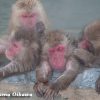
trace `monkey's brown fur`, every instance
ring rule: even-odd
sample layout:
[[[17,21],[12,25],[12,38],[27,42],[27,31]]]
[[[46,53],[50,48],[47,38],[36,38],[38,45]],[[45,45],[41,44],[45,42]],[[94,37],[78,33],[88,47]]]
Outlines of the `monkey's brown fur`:
[[[84,30],[84,36],[83,34],[84,38],[87,38],[90,42],[91,40],[91,44],[92,42],[94,49],[95,47],[95,54],[96,58],[94,64],[96,64],[100,65],[100,20],[95,20],[97,21],[94,21],[87,25]],[[96,90],[99,94],[100,93],[100,76],[96,82]]]
[[[28,31],[24,29],[20,29],[22,30],[17,31],[14,36],[14,37],[11,38],[8,42],[10,41],[10,43],[14,43],[12,42],[17,41],[21,43],[22,44],[22,48],[18,55],[15,55],[17,56],[13,59],[12,59],[10,63],[5,66],[1,68],[0,69],[0,79],[4,79],[2,78],[10,76],[12,75],[19,74],[21,73],[30,71],[35,69],[38,65],[40,60],[39,61],[40,56],[39,58],[40,53],[39,55],[40,50],[38,49],[40,49],[39,46],[37,39],[38,37],[33,34],[33,30]],[[7,46],[5,50],[7,50],[8,47]],[[27,35],[28,33],[28,37]]]
[[[22,27],[23,27],[20,22],[19,19],[21,14],[27,12],[30,14],[32,13],[32,11],[36,12],[38,15],[36,20],[38,21],[36,22],[40,22],[41,21],[44,25],[47,30],[48,26],[48,20],[42,5],[40,1],[41,0],[17,0],[15,4],[13,4],[11,14],[11,16],[8,29],[8,33],[13,35],[15,32],[17,30]]]
[[[23,61],[18,61],[17,65],[19,62],[18,68],[15,63],[15,66],[17,67],[13,67],[12,63],[11,66],[9,65],[8,64],[6,68],[6,66],[1,69],[1,73],[2,75],[0,76],[1,78],[9,76],[13,74],[19,73],[22,72],[30,71],[32,68],[32,64],[34,64],[34,67],[38,67],[35,65],[39,64],[40,46],[40,40],[39,40],[42,35],[43,35],[42,33],[46,30],[48,25],[47,24],[47,19],[43,8],[40,1],[38,0],[17,0],[15,4],[13,4],[12,9],[11,15],[10,22],[8,29],[8,33],[10,34],[5,35],[0,41],[0,54],[5,54],[6,49],[9,48],[9,42],[11,42],[11,40],[17,40],[22,42],[24,50],[23,48],[23,50],[22,55],[17,58],[19,60],[20,60],[19,58],[23,59],[21,60]],[[29,13],[30,15],[32,12],[33,11],[37,13],[38,13],[38,14],[35,25],[34,27],[27,29],[21,24],[19,19],[21,14],[25,12]],[[13,41],[12,42],[13,44]],[[3,74],[4,73],[6,74]]]
[[[90,66],[92,62],[93,62],[95,57],[94,57],[93,53],[81,48],[78,48],[73,45],[73,42],[70,37],[63,32],[58,30],[54,31],[51,31],[45,34],[43,41],[41,41],[42,43],[42,51],[40,67],[36,69],[36,74],[37,82],[34,87],[34,89],[37,95],[38,96],[42,97],[42,95],[45,99],[46,100],[51,100],[59,91],[60,90],[62,90],[69,86],[70,84],[76,77],[79,73],[82,66]],[[49,49],[55,47],[60,44],[65,46],[65,52],[64,59],[66,59],[66,63],[63,71],[60,72],[62,72],[61,76],[59,76],[56,80],[52,81],[49,82],[50,78],[51,75],[54,70],[51,65],[49,61],[49,58],[48,53]]]

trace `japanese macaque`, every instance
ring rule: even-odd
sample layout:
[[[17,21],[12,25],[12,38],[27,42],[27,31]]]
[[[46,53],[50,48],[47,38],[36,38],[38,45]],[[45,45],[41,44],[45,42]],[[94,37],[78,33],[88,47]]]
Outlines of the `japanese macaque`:
[[[13,38],[9,39],[10,40],[6,42],[8,43],[5,45],[5,51],[3,51],[6,56],[11,62],[3,67],[0,68],[0,79],[2,79],[9,76],[22,73],[25,72],[27,72],[35,69],[35,68],[39,63],[39,52],[40,52],[38,43],[37,39],[38,40],[36,36],[34,35],[33,34],[33,30],[28,31],[24,29],[20,29],[22,30],[17,31],[14,36]]]
[[[89,45],[91,49],[92,48],[91,44],[88,43],[88,45],[83,45],[83,43],[80,43],[77,48],[73,45],[73,41],[71,41],[71,38],[63,32],[58,30],[54,31],[51,31],[47,33],[46,33],[45,37],[42,42],[42,49],[41,60],[40,67],[36,69],[36,75],[37,81],[35,85],[34,86],[34,90],[37,96],[42,97],[44,97],[45,100],[53,100],[56,95],[57,95],[60,90],[63,90],[69,86],[70,84],[76,77],[79,73],[82,66],[87,66],[91,65],[91,64],[94,60],[94,56],[92,52],[90,51],[89,50]],[[56,79],[53,81],[49,79],[52,78],[52,75],[54,71],[57,71],[62,73],[61,76],[60,76]]]
[[[14,5],[13,3],[11,16],[10,20],[8,33],[12,34],[13,36],[16,31],[17,30],[22,27],[24,27],[26,29],[30,30],[31,28],[33,29],[35,27],[36,23],[41,22],[44,24],[46,30],[48,26],[48,21],[44,10],[42,6],[40,1],[38,0],[16,0],[16,2]]]
[[[4,52],[6,47],[6,43],[8,42],[9,38],[14,37],[14,35],[16,32],[17,31],[21,29],[22,28],[24,28],[26,30],[33,30],[33,35],[34,33],[34,29],[38,27],[37,26],[41,28],[38,28],[38,29],[36,33],[42,33],[41,26],[44,26],[46,31],[48,27],[48,21],[44,10],[42,6],[40,1],[38,0],[16,0],[16,2],[17,3],[13,4],[12,9],[11,16],[8,29],[8,33],[7,31],[8,34],[4,35],[0,40],[0,53],[3,53]],[[42,35],[44,34],[40,34],[38,35]],[[42,24],[44,25],[41,25]]]
[[[90,23],[90,24],[86,26],[83,33],[85,33],[83,35],[83,39],[86,41],[90,41],[92,44],[94,48],[95,53],[94,51],[96,58],[94,64],[100,65],[100,20],[96,20],[96,21]],[[96,90],[99,94],[100,92],[100,77],[99,77],[96,83]]]
[[[8,35],[7,33],[4,38],[5,40],[6,42],[6,40],[9,36],[10,34],[10,38],[12,35],[12,38],[15,32],[16,34],[16,31],[22,28],[27,29],[25,30],[30,30],[31,28],[31,30],[35,28],[37,23],[40,22],[44,24],[45,30],[49,29],[48,28],[48,20],[42,5],[40,1],[41,0],[16,0],[15,4],[12,5],[12,8],[11,15],[8,27],[8,32],[7,30]],[[1,45],[1,39],[0,41],[0,45]],[[1,47],[4,48],[4,46],[0,46]]]

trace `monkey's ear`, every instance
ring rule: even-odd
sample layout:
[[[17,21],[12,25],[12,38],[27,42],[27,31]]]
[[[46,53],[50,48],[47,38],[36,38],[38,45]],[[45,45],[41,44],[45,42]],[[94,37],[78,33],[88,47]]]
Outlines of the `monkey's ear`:
[[[36,33],[41,33],[39,34],[44,33],[45,29],[45,26],[42,21],[40,21],[36,23],[36,28],[35,29]]]

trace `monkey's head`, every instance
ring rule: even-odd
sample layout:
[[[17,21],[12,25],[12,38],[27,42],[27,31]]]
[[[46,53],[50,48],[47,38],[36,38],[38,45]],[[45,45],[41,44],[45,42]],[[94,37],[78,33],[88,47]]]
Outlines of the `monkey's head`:
[[[45,23],[44,20],[44,12],[41,10],[43,10],[40,5],[39,0],[17,0],[15,4],[13,5],[12,10],[12,20],[11,18],[13,25],[16,25],[18,27],[22,26],[26,28],[33,28],[38,21],[43,21],[43,23]]]
[[[46,38],[48,43],[53,47],[54,45],[54,47],[58,45],[58,44],[62,44],[65,45],[70,43],[70,40],[68,36],[65,36],[65,32],[64,32],[61,30],[53,30],[55,31],[51,31],[47,34],[47,38]]]
[[[84,38],[86,38],[91,41],[96,41],[100,40],[100,20],[96,20],[92,22],[91,22],[87,25],[86,26],[84,29],[84,33],[82,34],[84,34]]]

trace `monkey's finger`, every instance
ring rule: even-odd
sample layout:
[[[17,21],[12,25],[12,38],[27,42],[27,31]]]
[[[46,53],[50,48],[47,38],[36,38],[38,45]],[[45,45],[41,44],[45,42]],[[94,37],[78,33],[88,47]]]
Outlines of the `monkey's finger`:
[[[35,94],[39,97],[37,86],[35,86],[34,89]]]
[[[52,98],[50,94],[46,96],[45,99],[46,100],[52,100]]]
[[[54,96],[53,98],[50,94],[49,97],[45,100],[54,100]]]
[[[51,93],[47,95],[49,96],[46,97],[46,100],[52,100],[52,96]]]
[[[39,97],[42,97],[43,95],[43,91],[42,93],[41,87],[42,86],[38,85],[35,90],[36,91],[36,95]]]
[[[53,99],[58,96],[58,91],[53,91],[52,98],[53,96]]]
[[[38,91],[42,98],[43,94],[44,96],[43,89],[43,85],[41,84],[39,84],[38,89]]]
[[[54,100],[55,95],[55,91],[52,91],[51,95],[50,96],[50,100]]]
[[[44,95],[45,100],[49,100],[48,99],[51,93],[51,90],[50,89],[46,91]]]
[[[42,93],[37,90],[36,93],[36,94],[38,97],[42,97],[44,95],[40,94]]]
[[[41,94],[38,88],[39,88],[39,84],[35,84],[33,88],[35,93],[38,97],[41,97]]]
[[[46,97],[50,91],[51,90],[47,89],[46,90],[44,94],[44,98],[46,98]]]
[[[52,96],[53,92],[51,89],[46,92],[46,97],[45,95],[46,100],[52,100]]]

